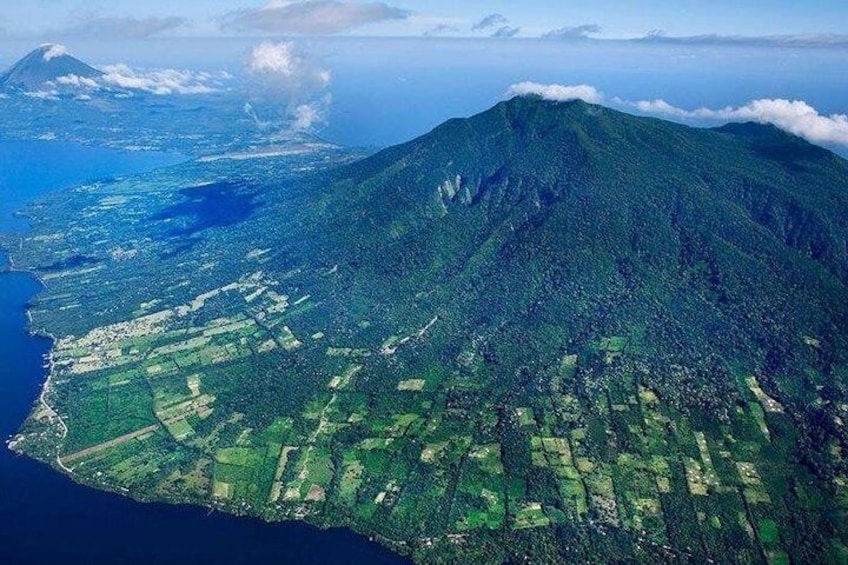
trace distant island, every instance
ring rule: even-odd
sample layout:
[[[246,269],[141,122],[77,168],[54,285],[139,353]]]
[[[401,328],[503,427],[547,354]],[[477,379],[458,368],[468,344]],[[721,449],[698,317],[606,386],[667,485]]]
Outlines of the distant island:
[[[743,123],[707,130],[629,115],[596,105],[517,96],[469,119],[450,120],[419,139],[366,156],[323,144],[302,146],[302,151],[197,160],[149,174],[93,184],[45,197],[25,210],[34,230],[22,236],[0,236],[16,267],[37,274],[46,288],[31,306],[32,331],[54,338],[47,383],[11,448],[45,462],[79,482],[142,500],[196,504],[273,521],[299,519],[321,526],[348,526],[419,562],[754,562],[843,562],[848,554],[848,389],[848,161],[770,126]]]
[[[64,46],[56,44],[44,44],[21,59],[5,72],[0,75],[0,89],[13,89],[21,91],[38,91],[47,85],[52,88],[79,88],[87,84],[92,85],[105,74],[98,70],[68,54]]]

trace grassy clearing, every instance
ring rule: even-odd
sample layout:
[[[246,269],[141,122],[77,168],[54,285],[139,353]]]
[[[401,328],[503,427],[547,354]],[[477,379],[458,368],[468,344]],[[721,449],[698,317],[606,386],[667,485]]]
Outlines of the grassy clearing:
[[[352,506],[355,502],[357,493],[363,481],[363,473],[365,468],[361,461],[358,459],[354,450],[350,450],[344,453],[342,473],[339,484],[339,498]]]
[[[501,475],[504,471],[503,465],[501,459],[501,450],[499,444],[489,444],[487,445],[477,446],[470,451],[469,456],[470,460],[476,461],[480,469],[485,473],[496,475]]]
[[[192,375],[189,375],[186,380],[186,384],[192,396],[195,397],[200,396],[201,392],[200,393],[201,380],[202,378],[200,374],[196,374]]]
[[[182,441],[194,434],[194,430],[188,422],[184,420],[177,420],[179,421],[168,422],[164,423],[168,431],[176,441]]]
[[[292,351],[302,346],[302,342],[300,342],[288,326],[283,326],[280,331],[277,339],[283,349],[287,351]]]
[[[535,416],[532,408],[526,407],[520,407],[515,409],[515,414],[517,419],[520,426],[536,426]]]
[[[361,358],[369,357],[371,353],[368,349],[360,348],[350,348],[328,347],[326,351],[326,355],[332,357]]]
[[[758,532],[760,541],[765,545],[769,545],[776,544],[779,540],[779,533],[777,525],[772,519],[761,519],[758,523]]]
[[[271,490],[269,496],[269,502],[276,502],[279,498],[283,487],[282,478],[286,470],[290,456],[290,454],[297,450],[299,448],[292,446],[282,446]]]
[[[581,480],[570,480],[566,479],[559,482],[560,494],[566,508],[572,510],[575,518],[579,518],[585,515],[588,511],[587,493]]]
[[[338,390],[345,389],[350,387],[356,375],[363,369],[362,365],[353,364],[347,367],[342,374],[333,377],[327,387],[332,390]]]
[[[517,510],[514,519],[513,529],[525,529],[549,526],[551,522],[545,513],[540,503],[526,503]]]
[[[225,499],[229,499],[231,497],[232,487],[229,483],[218,481],[213,482],[213,496],[217,498]]]
[[[227,465],[246,466],[250,466],[256,464],[263,455],[256,448],[242,447],[231,447],[218,450],[215,456],[216,462]]]
[[[397,386],[397,391],[411,391],[418,392],[422,391],[426,385],[426,380],[422,379],[410,379],[399,382]]]
[[[774,399],[769,396],[761,387],[755,376],[751,376],[745,380],[746,384],[751,392],[752,392],[766,412],[783,413],[784,409],[782,405]]]

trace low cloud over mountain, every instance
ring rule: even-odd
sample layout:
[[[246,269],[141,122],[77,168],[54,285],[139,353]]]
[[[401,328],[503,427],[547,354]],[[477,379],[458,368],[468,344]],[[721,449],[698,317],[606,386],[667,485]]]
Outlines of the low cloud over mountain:
[[[643,114],[655,115],[687,122],[693,121],[738,122],[749,121],[773,125],[783,130],[815,143],[848,146],[848,116],[841,114],[824,115],[811,105],[801,100],[773,99],[766,98],[754,100],[742,106],[713,109],[703,107],[692,110],[677,107],[661,99],[632,101],[616,97],[609,99],[610,105],[633,110]],[[543,84],[530,82],[511,85],[507,92],[508,97],[534,95],[547,100],[559,101],[582,100],[589,103],[602,104],[607,103],[607,97],[595,87],[588,85]]]

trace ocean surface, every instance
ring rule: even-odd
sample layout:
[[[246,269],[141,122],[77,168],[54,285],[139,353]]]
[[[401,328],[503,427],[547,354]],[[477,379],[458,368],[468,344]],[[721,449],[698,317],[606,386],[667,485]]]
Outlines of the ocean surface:
[[[196,507],[139,503],[121,496],[80,486],[44,465],[12,453],[0,443],[0,564],[53,563],[209,564],[218,563],[403,563],[407,562],[365,538],[345,529],[323,531],[302,523],[269,524],[253,519],[231,516]],[[27,224],[9,214],[40,194],[94,180],[140,172],[181,162],[181,156],[150,153],[131,153],[56,142],[0,142],[0,231],[22,231]],[[0,273],[0,435],[4,440],[16,433],[38,395],[45,377],[43,358],[51,342],[26,334],[25,304],[41,290],[38,281],[25,273]],[[0,254],[0,266],[7,266],[7,257]]]

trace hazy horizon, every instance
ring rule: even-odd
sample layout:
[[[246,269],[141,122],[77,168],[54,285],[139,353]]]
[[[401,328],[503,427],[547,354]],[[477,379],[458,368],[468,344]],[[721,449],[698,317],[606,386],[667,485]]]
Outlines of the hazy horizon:
[[[452,117],[472,115],[503,99],[510,85],[526,81],[544,84],[589,85],[603,93],[605,105],[697,125],[719,125],[729,120],[715,117],[707,119],[635,107],[632,103],[661,100],[680,110],[737,108],[757,99],[802,101],[825,116],[847,113],[848,76],[842,72],[848,63],[848,48],[804,48],[731,45],[658,45],[622,41],[511,39],[494,39],[319,37],[271,40],[267,38],[149,39],[120,42],[80,40],[65,44],[71,54],[97,67],[120,64],[142,71],[162,68],[212,72],[226,71],[234,76],[225,89],[248,100],[245,88],[252,52],[258,45],[288,45],[304,66],[303,72],[327,71],[327,84],[288,84],[253,105],[260,114],[273,114],[290,103],[290,98],[320,100],[322,119],[315,132],[336,143],[361,146],[384,146],[408,140]],[[5,68],[37,46],[26,39],[1,42],[0,65]]]

